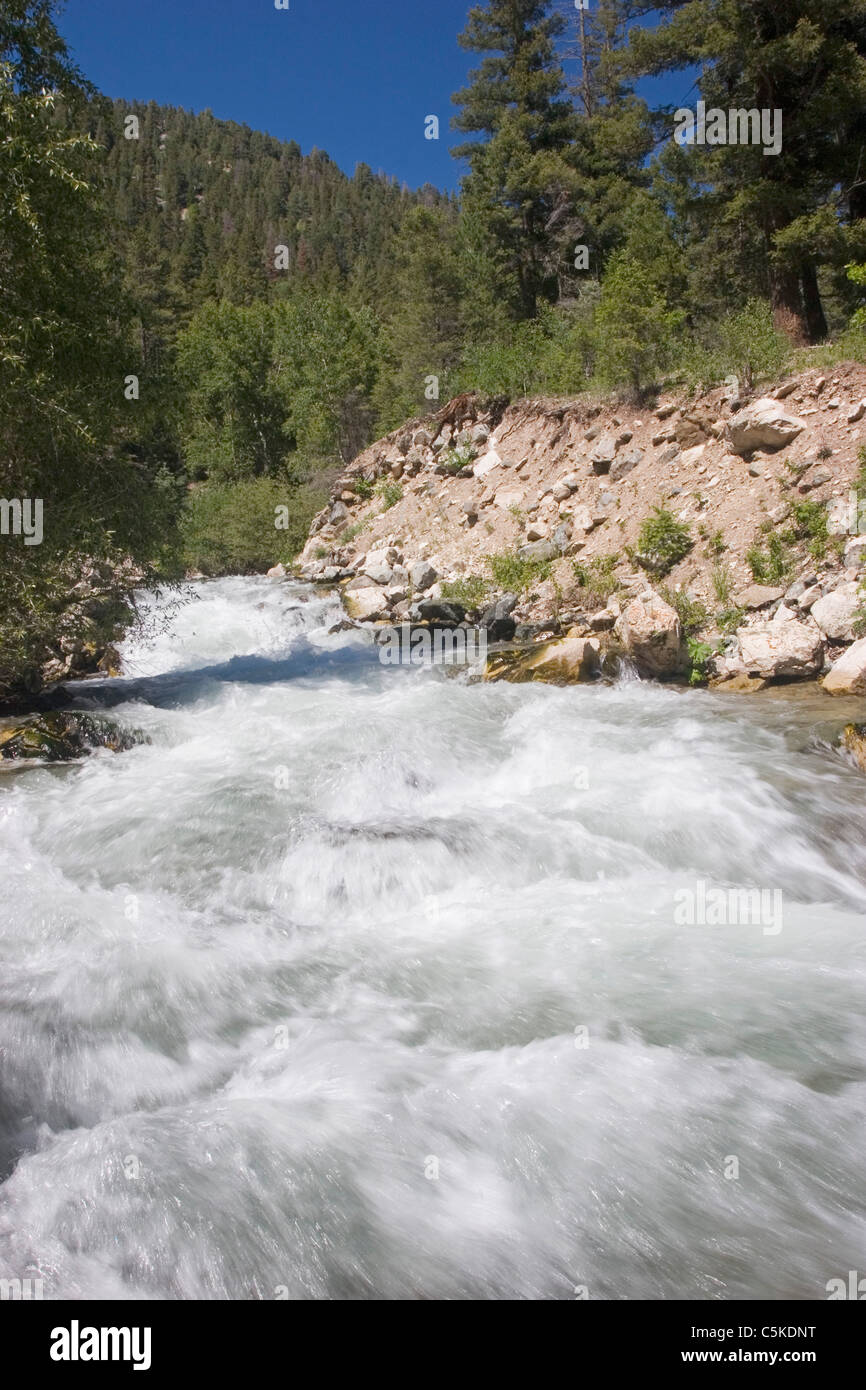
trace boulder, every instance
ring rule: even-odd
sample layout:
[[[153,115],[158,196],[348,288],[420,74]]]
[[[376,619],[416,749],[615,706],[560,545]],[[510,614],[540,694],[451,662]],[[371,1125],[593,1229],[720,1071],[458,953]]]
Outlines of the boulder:
[[[823,682],[823,690],[832,695],[859,695],[866,694],[866,638],[862,638],[849,647],[834,664]]]
[[[479,625],[487,631],[492,641],[511,641],[514,636],[516,624],[512,615],[513,609],[518,605],[518,596],[514,594],[505,594],[482,611],[479,618]]]
[[[852,757],[861,770],[866,772],[866,725],[850,723],[846,726],[841,737],[841,745]]]
[[[843,562],[846,568],[861,568],[866,562],[866,536],[859,535],[852,538],[845,546]]]
[[[608,472],[617,452],[617,443],[615,437],[610,432],[601,436],[591,454],[592,467],[596,473],[603,474]]]
[[[684,663],[681,623],[676,611],[652,590],[647,590],[630,601],[616,622],[615,630],[627,653],[633,660],[642,674],[659,677],[672,676],[682,671]]]
[[[593,679],[599,672],[599,643],[593,638],[566,637],[540,643],[527,651],[503,654],[489,660],[485,676],[485,680],[503,680],[517,683],[535,681],[557,684],[571,684]]]
[[[638,448],[614,460],[611,464],[608,476],[611,482],[619,481],[639,465],[644,456],[643,451]]]
[[[119,727],[108,720],[77,712],[53,712],[44,715],[28,716],[0,730],[0,760],[19,761],[61,762],[74,760],[86,756],[95,748],[104,748],[114,752],[119,752],[148,741],[143,733]]]
[[[854,640],[853,623],[863,601],[863,596],[857,583],[852,581],[843,584],[831,592],[817,599],[811,606],[811,616],[825,635],[831,640],[849,642]]]
[[[380,555],[369,554],[363,564],[362,574],[374,586],[386,587],[393,582],[393,569],[384,556]]]
[[[465,620],[466,612],[463,606],[457,602],[431,599],[419,601],[415,610],[419,619],[434,626],[456,627]]]
[[[426,560],[419,560],[410,564],[408,568],[408,578],[413,589],[417,592],[422,592],[430,588],[438,580],[438,574],[434,567]]]
[[[472,469],[474,476],[478,478],[485,476],[495,468],[500,465],[501,461],[500,457],[496,451],[491,449],[475,462]]]
[[[520,559],[532,559],[544,561],[558,558],[561,552],[555,541],[548,539],[541,539],[520,547],[517,552]]]
[[[267,571],[267,578],[282,579],[286,577],[286,571],[285,566],[281,563],[279,563]]]
[[[768,680],[805,678],[817,676],[822,669],[824,657],[824,644],[821,635],[815,628],[798,621],[790,615],[790,610],[782,608],[772,621],[738,629],[737,636],[739,646],[738,665],[745,674]]]
[[[737,596],[735,601],[738,607],[751,611],[763,608],[785,597],[785,591],[781,588],[757,584],[753,584]]]
[[[758,449],[777,450],[791,443],[806,427],[806,422],[785,410],[778,400],[764,397],[750,404],[728,423],[725,434],[731,452],[741,456]]]
[[[344,605],[349,616],[356,621],[372,621],[386,618],[388,614],[388,602],[384,589],[373,585],[344,592],[343,599]]]
[[[340,525],[348,520],[350,514],[345,504],[341,501],[337,501],[331,508],[328,518],[329,524],[335,526]]]

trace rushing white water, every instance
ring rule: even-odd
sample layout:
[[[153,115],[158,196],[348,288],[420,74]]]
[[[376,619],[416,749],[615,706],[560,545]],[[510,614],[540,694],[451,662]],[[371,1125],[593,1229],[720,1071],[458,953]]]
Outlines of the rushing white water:
[[[386,1297],[701,1298],[824,1298],[827,1280],[866,1266],[862,1173],[866,1026],[863,1014],[866,809],[862,778],[816,737],[821,714],[794,698],[733,699],[631,683],[566,689],[470,685],[432,671],[383,668],[358,634],[326,635],[339,612],[334,600],[258,579],[202,584],[152,641],[127,644],[123,680],[79,685],[78,699],[114,703],[113,717],[146,732],[151,742],[121,754],[97,753],[73,768],[24,770],[0,779],[0,831],[6,892],[0,925],[0,1276],[43,1278],[46,1298]],[[782,892],[782,924],[680,925],[676,903],[699,883]]]

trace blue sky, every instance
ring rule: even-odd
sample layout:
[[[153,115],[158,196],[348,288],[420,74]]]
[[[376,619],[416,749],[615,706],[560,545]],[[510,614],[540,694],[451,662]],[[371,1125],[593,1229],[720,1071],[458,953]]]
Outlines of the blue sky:
[[[296,140],[305,152],[317,145],[349,173],[361,161],[416,186],[428,181],[440,187],[456,187],[460,168],[447,149],[461,137],[447,127],[454,109],[449,97],[463,82],[476,57],[459,49],[456,39],[465,22],[469,0],[292,0],[288,11],[277,11],[270,0],[68,0],[58,23],[79,65],[98,88],[110,96],[146,100],[198,110],[210,108],[217,117],[236,120],[280,138]],[[439,115],[441,131],[439,142],[424,139],[424,117]]]
[[[360,161],[416,186],[429,182],[441,188],[456,188],[461,167],[448,152],[462,138],[448,127],[454,110],[450,98],[479,58],[458,48],[457,36],[464,26],[470,0],[290,0],[289,11],[275,10],[274,0],[68,0],[58,23],[79,65],[100,90],[110,96],[211,111],[218,117],[237,121],[280,138],[297,140],[303,150],[324,149],[349,174]],[[432,113],[440,118],[440,141],[424,139],[424,119]],[[690,86],[685,77],[675,82],[674,100]]]

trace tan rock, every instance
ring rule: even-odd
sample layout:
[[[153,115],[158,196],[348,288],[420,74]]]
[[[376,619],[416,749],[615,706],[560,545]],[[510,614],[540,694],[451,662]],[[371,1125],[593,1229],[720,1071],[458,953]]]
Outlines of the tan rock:
[[[823,682],[823,689],[830,695],[857,695],[866,694],[866,637],[852,644],[834,664]]]
[[[748,406],[729,422],[726,433],[731,452],[742,456],[756,449],[779,449],[792,442],[806,427],[803,420],[785,411],[777,400],[770,398],[761,398]]]
[[[616,622],[615,630],[630,657],[634,660],[640,672],[650,676],[673,676],[683,669],[683,650],[681,624],[676,611],[651,589],[631,600]]]
[[[824,645],[821,635],[817,630],[786,614],[782,620],[740,628],[737,632],[739,647],[739,665],[745,674],[769,680],[789,678],[806,678],[818,675],[823,665]]]

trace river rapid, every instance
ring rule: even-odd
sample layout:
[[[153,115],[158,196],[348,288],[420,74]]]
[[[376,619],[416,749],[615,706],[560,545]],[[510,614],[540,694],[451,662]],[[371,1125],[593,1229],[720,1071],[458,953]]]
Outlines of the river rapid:
[[[828,745],[842,715],[795,695],[723,696],[632,681],[566,688],[473,684],[440,671],[384,666],[362,633],[327,634],[341,615],[336,597],[260,578],[192,584],[181,602],[150,598],[147,629],[126,641],[122,678],[70,686],[75,703],[100,707],[150,740],[120,755],[101,750],[74,767],[25,769],[0,777],[0,1277],[42,1278],[46,1298],[825,1299],[828,1280],[866,1269],[866,1212],[862,1176],[866,1098],[866,781]],[[747,921],[730,906],[741,888],[760,889],[767,912]],[[728,903],[727,920],[702,920],[706,901]]]

